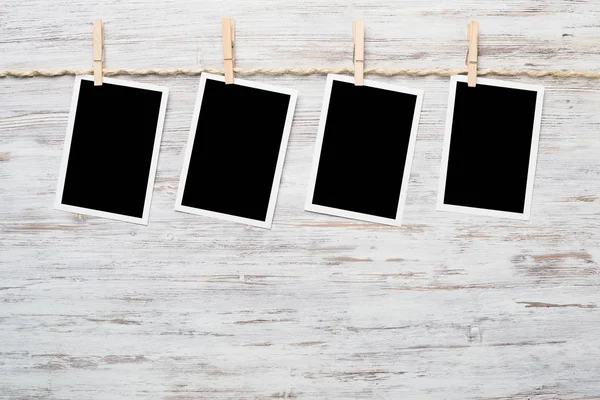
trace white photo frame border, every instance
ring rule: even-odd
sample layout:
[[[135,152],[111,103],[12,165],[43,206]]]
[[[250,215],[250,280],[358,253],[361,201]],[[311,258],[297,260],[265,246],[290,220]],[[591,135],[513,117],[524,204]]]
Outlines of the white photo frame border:
[[[447,113],[444,137],[436,210],[450,212],[475,215],[496,217],[520,220],[530,220],[534,183],[537,162],[543,103],[545,88],[540,85],[536,85],[484,78],[477,78],[477,84],[531,91],[537,92],[532,135],[524,208],[524,213],[518,213],[471,207],[446,204],[444,202],[451,136],[457,84],[459,82],[468,82],[468,77],[463,75],[456,75],[451,77],[450,84]]]
[[[364,80],[364,86],[417,96],[413,116],[407,154],[401,184],[401,188],[396,215],[394,219],[314,204],[313,200],[324,135],[331,95],[333,82],[338,81],[354,84],[354,77],[335,74],[327,74],[325,90],[314,151],[307,197],[305,203],[305,210],[312,212],[363,221],[395,226],[401,226],[407,195],[408,186],[416,144],[417,135],[424,94],[423,90],[369,80]]]
[[[281,177],[285,160],[298,94],[297,90],[277,87],[270,85],[237,78],[233,84],[282,94],[290,96],[276,167],[265,221],[258,220],[212,211],[182,205],[183,195],[185,187],[198,123],[200,115],[204,91],[208,79],[220,82],[225,82],[224,76],[202,72],[191,125],[185,152],[176,199],[175,210],[181,212],[259,227],[260,228],[271,229],[281,181]]]
[[[90,75],[80,75],[75,77],[75,82],[68,119],[67,131],[64,143],[63,154],[60,167],[55,200],[54,209],[58,210],[104,218],[143,225],[147,225],[149,221],[149,215],[158,162],[160,148],[168,99],[169,89],[165,87],[151,84],[141,83],[118,79],[108,78],[103,78],[104,83],[153,91],[161,92],[161,101],[159,109],[159,117],[157,122],[149,174],[144,203],[143,213],[141,218],[124,215],[120,214],[64,204],[62,202],[65,181],[72,140],[74,125],[77,109],[81,85],[81,81],[94,81],[94,77]]]

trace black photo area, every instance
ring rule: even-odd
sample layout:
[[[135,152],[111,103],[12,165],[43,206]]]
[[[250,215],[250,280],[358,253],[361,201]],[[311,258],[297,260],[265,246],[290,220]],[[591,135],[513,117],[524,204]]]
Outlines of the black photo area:
[[[356,86],[352,83],[333,80],[312,204],[385,218],[396,219],[397,212],[417,98],[416,95],[365,86]]]
[[[464,82],[457,82],[448,160],[444,204],[524,214],[524,210],[537,96],[535,91],[478,84],[474,87],[470,87]]]
[[[93,81],[81,80],[62,199],[62,204],[139,218],[143,218],[143,214],[162,96],[162,92],[106,83],[95,87]]]
[[[269,203],[291,95],[234,84],[227,85],[223,82],[207,79],[205,85],[186,181],[182,198],[182,205],[189,207],[265,222]]]

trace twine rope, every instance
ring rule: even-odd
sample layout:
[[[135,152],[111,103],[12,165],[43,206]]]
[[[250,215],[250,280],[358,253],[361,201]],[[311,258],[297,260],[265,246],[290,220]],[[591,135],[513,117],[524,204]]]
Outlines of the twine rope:
[[[561,78],[573,78],[600,79],[600,72],[571,70],[543,70],[521,69],[510,70],[494,69],[483,69],[478,71],[478,76],[526,76],[534,78],[552,77]],[[341,74],[354,74],[354,68],[263,68],[244,69],[235,68],[234,72],[240,76],[263,75],[275,76],[292,75],[296,76],[325,75],[330,73]],[[193,69],[181,68],[171,69],[126,69],[104,70],[104,76],[130,75],[141,76],[149,75],[164,76],[196,76],[204,72],[216,74],[223,74],[223,70],[208,68]],[[468,73],[467,69],[365,69],[364,74],[390,77],[395,76],[437,76],[446,77]],[[61,76],[93,74],[93,70],[82,70],[72,69],[50,70],[37,69],[26,71],[8,70],[0,71],[0,78],[57,77]]]

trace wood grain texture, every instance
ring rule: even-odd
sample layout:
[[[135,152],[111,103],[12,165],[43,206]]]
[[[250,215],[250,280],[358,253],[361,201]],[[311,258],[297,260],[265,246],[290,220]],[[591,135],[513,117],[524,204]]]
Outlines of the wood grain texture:
[[[176,191],[199,79],[197,77],[123,77],[171,87],[149,225],[145,227],[52,210],[74,78],[0,79],[0,399],[257,399],[444,398],[467,399],[600,399],[600,112],[599,81],[516,78],[512,80],[546,85],[546,92],[531,221],[526,222],[435,212],[448,86],[446,78],[373,78],[426,90],[404,218],[401,229],[303,212],[325,77],[256,77],[252,79],[300,91],[272,231],[173,212]],[[0,7],[0,69],[91,68],[91,20],[101,17],[105,24],[105,68],[222,67],[221,17],[236,19],[236,65],[240,67],[352,67],[352,19],[364,18],[366,26],[365,58],[369,68],[463,68],[466,50],[465,27],[470,18],[480,20],[479,67],[598,70],[600,58],[600,6],[596,0],[418,1],[199,1],[167,0],[158,2],[130,1],[22,0]]]

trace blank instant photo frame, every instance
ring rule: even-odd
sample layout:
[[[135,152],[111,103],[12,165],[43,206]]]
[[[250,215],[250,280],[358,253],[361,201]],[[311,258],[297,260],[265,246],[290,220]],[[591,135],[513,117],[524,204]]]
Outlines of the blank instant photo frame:
[[[524,220],[529,220],[538,150],[544,90],[541,86],[479,78],[475,87],[468,87],[466,76],[453,76],[451,79],[437,203],[437,210]]]
[[[270,229],[272,223],[294,112],[297,99],[297,91],[289,89],[284,89],[236,78],[234,84],[225,84],[224,76],[202,73],[180,179],[176,201],[175,210],[198,215]]]
[[[140,224],[148,225],[151,201],[168,98],[168,88],[122,80],[104,78],[102,86],[94,86],[93,76],[76,76],[57,187],[55,209]]]
[[[328,74],[314,154],[305,210],[319,213],[400,227],[407,194],[407,189],[413,157],[424,91],[368,80],[364,80],[364,86],[356,86],[352,77]]]

